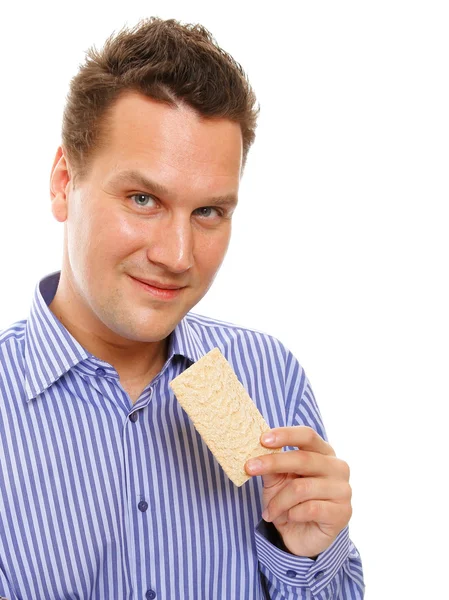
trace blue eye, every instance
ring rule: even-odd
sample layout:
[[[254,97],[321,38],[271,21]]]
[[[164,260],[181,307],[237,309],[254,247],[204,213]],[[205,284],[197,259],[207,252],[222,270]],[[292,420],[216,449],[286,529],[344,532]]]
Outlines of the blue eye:
[[[147,205],[146,203],[141,203],[140,200],[142,200],[145,202],[146,197],[147,198],[149,199],[153,198],[152,196],[148,194],[138,193],[139,194],[134,194],[129,197],[133,199],[135,198],[139,199],[136,202],[137,205],[142,207],[146,207]]]
[[[206,214],[205,215],[203,211],[207,211],[214,210],[219,214],[219,216],[223,214],[217,209],[213,207],[201,207],[200,209],[196,209],[201,212],[201,216],[204,217],[210,216],[210,213]]]

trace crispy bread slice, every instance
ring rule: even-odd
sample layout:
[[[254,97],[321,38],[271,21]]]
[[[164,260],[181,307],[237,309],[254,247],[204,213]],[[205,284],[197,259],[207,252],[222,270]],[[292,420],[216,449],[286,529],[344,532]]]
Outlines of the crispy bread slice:
[[[266,448],[260,444],[260,435],[270,428],[234,372],[230,365],[218,348],[215,348],[169,383],[182,407],[187,413],[206,444],[228,476],[236,486],[240,486],[251,478],[244,469],[244,464],[249,458],[281,451]]]

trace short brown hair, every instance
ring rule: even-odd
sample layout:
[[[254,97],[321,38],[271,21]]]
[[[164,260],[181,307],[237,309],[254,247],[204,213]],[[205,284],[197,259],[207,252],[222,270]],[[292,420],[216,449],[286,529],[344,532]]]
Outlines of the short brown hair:
[[[174,19],[166,20],[153,17],[139,21],[132,29],[125,27],[115,35],[109,36],[100,52],[93,45],[86,53],[86,60],[71,81],[63,116],[62,131],[62,142],[69,162],[73,168],[75,177],[83,177],[87,172],[92,154],[101,148],[105,137],[105,127],[108,111],[125,91],[135,91],[172,106],[182,102],[196,110],[199,115],[207,118],[220,117],[229,119],[240,124],[243,142],[243,170],[249,149],[254,141],[259,107],[255,107],[256,97],[241,66],[230,55],[220,48],[209,31],[200,24],[182,24]]]

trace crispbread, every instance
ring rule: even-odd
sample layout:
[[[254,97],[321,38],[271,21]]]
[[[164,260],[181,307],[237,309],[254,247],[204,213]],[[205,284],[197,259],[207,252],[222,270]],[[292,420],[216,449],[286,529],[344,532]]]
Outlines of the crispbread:
[[[214,348],[180,375],[169,383],[182,407],[187,413],[206,444],[228,476],[236,486],[240,486],[250,478],[244,469],[245,462],[250,458],[281,451],[266,448],[260,444],[260,435],[270,428],[232,369],[230,365],[218,348]]]

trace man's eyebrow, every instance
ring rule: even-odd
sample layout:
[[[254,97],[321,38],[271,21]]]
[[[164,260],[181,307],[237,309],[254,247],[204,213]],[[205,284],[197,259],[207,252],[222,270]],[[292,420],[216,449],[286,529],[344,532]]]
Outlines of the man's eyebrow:
[[[158,195],[165,196],[169,196],[169,190],[164,186],[152,180],[137,170],[128,170],[120,172],[109,180],[109,184],[123,184],[136,186],[143,190],[150,191]],[[207,198],[203,201],[212,205],[219,206],[226,206],[235,207],[239,201],[235,194],[227,194],[229,195],[218,196],[210,198]]]

